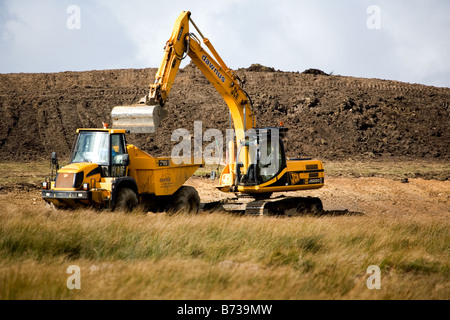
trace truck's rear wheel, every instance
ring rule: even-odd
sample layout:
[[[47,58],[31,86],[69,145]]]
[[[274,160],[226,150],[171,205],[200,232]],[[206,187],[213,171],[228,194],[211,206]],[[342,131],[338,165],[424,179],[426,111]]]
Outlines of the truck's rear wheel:
[[[116,204],[114,210],[117,211],[131,212],[138,204],[138,198],[135,192],[132,190],[128,188],[121,188],[118,192],[116,200]]]
[[[198,213],[200,205],[200,198],[196,189],[192,187],[188,186],[182,186],[174,195],[174,200],[173,204],[169,207],[169,212],[191,213],[195,214]]]

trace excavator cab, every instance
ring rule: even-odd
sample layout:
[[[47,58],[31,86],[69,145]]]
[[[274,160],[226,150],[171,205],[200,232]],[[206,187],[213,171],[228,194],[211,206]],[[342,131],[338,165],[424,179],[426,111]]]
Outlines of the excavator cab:
[[[239,148],[238,152],[236,170],[237,184],[243,186],[255,186],[263,184],[271,180],[279,175],[281,171],[286,168],[285,154],[283,141],[280,137],[280,130],[284,133],[286,128],[264,128],[262,129],[249,130],[248,137],[245,142]],[[244,168],[247,168],[246,173]]]

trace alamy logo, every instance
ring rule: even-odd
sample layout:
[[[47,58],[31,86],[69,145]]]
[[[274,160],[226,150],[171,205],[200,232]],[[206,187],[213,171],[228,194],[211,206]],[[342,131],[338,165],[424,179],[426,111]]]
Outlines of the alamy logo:
[[[274,175],[280,170],[279,153],[275,151],[280,149],[279,142],[279,129],[249,129],[245,131],[241,129],[237,131],[230,129],[226,129],[226,139],[224,142],[224,137],[221,131],[217,129],[208,129],[203,134],[203,125],[201,121],[194,121],[194,132],[193,136],[187,129],[182,128],[174,130],[171,137],[171,142],[178,142],[172,149],[171,158],[174,164],[200,164],[204,161],[207,164],[224,164],[223,157],[225,148],[225,164],[233,163],[237,159],[242,160],[246,151],[248,164],[259,164],[266,175]],[[237,135],[245,138],[237,142],[237,146],[233,145]],[[237,150],[237,155],[235,159],[230,159],[230,154],[234,155]],[[209,143],[203,150],[203,142]]]
[[[66,21],[66,25],[69,30],[77,30],[81,29],[81,10],[79,6],[75,5],[71,5],[66,9],[66,13],[70,15],[67,19]]]
[[[381,10],[380,6],[372,5],[367,8],[367,14],[370,14],[366,22],[367,28],[370,30],[380,30],[381,28]]]
[[[79,266],[75,265],[70,265],[67,269],[66,273],[71,274],[68,278],[66,282],[67,288],[70,290],[76,289],[80,290],[81,288],[81,271]]]
[[[367,280],[366,283],[368,289],[371,290],[375,289],[380,291],[381,287],[381,272],[380,267],[375,265],[372,265],[367,268],[366,273],[370,275]]]

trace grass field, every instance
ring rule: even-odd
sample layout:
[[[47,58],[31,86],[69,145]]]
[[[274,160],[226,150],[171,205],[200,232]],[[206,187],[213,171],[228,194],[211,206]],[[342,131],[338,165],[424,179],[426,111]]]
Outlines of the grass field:
[[[126,214],[90,211],[58,212],[49,209],[36,213],[24,207],[20,210],[0,213],[0,299],[323,299],[450,299],[449,222],[431,218],[405,217],[387,219],[361,216],[274,218],[240,217],[217,213],[194,216],[132,213]],[[381,290],[368,290],[366,283],[369,275],[365,272],[371,264],[381,267]],[[78,265],[81,271],[81,290],[69,290],[66,285],[69,276],[66,272],[69,265]]]
[[[196,216],[143,213],[138,210],[129,214],[96,210],[56,211],[46,207],[38,201],[21,201],[35,196],[36,191],[14,190],[13,185],[35,184],[48,170],[48,166],[27,164],[9,167],[1,163],[0,172],[7,176],[0,184],[8,193],[0,198],[0,299],[206,299],[252,299],[284,300],[313,299],[450,299],[450,221],[448,214],[402,214],[386,216],[381,214],[334,216],[306,216],[285,218],[236,216],[220,213],[204,213]],[[380,268],[381,289],[368,290],[367,283],[369,278],[368,267],[374,265]],[[66,285],[71,274],[66,271],[71,265],[79,266],[81,289],[70,290]],[[340,167],[327,166],[338,173],[345,172],[345,164]],[[395,178],[404,177],[404,172],[393,173]],[[359,174],[356,167],[352,174]]]

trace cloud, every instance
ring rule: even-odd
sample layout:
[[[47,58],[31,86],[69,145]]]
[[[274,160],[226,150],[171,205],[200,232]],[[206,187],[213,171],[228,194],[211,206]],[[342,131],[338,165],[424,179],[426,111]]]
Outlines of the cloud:
[[[450,7],[447,0],[423,0],[400,1],[376,0],[290,0],[279,1],[275,3],[271,0],[240,0],[220,1],[208,0],[188,1],[182,0],[160,1],[136,0],[44,0],[40,1],[7,0],[0,2],[0,72],[52,72],[68,70],[159,67],[163,53],[163,48],[172,31],[174,22],[182,10],[192,11],[192,17],[204,34],[210,40],[229,67],[235,69],[259,63],[285,71],[302,71],[312,67],[342,75],[396,80],[450,87],[450,44],[447,39],[450,32],[450,21],[447,17]],[[81,12],[81,30],[69,30],[66,25],[69,16],[66,11],[69,5],[79,5]],[[381,14],[381,29],[371,30],[367,27],[367,21],[370,17],[369,6],[379,7]]]
[[[237,18],[230,13],[235,8],[245,6],[245,1],[232,0],[232,1],[222,1],[202,0],[186,2],[185,0],[157,1],[133,0],[131,5],[127,2],[120,0],[98,0],[98,2],[110,9],[113,14],[120,22],[127,36],[138,46],[137,50],[134,54],[134,58],[138,65],[142,67],[156,67],[160,64],[163,53],[163,49],[167,40],[171,35],[175,21],[182,11],[192,11],[192,17],[206,36],[215,35],[210,39],[215,45],[222,43],[222,47],[225,34],[230,35],[229,32]],[[240,39],[246,31],[244,29],[235,36]]]
[[[6,15],[2,17],[1,27],[2,26],[0,71],[4,73],[9,72],[54,72],[70,70],[83,70],[117,68],[131,67],[133,64],[128,53],[136,50],[135,44],[124,35],[123,29],[120,24],[106,8],[94,2],[83,2],[79,5],[81,17],[80,29],[71,30],[67,26],[67,21],[71,16],[67,9],[74,1],[59,1],[53,0],[31,1],[15,0],[4,2]]]
[[[426,1],[414,0],[403,5],[390,1],[382,1],[385,16],[384,23],[392,42],[392,47],[386,48],[389,53],[389,59],[384,65],[392,69],[393,78],[409,82],[426,83],[441,86],[450,86],[450,43],[447,38],[450,31],[450,21],[447,16],[450,9],[450,2],[443,0]]]

